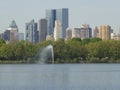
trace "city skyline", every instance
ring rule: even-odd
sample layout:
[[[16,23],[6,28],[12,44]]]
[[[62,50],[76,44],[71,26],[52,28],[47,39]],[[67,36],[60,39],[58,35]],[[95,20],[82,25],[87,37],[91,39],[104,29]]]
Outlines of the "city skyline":
[[[120,12],[118,12],[119,6],[120,1],[118,0],[111,1],[107,0],[90,0],[92,1],[84,0],[75,0],[77,1],[71,0],[72,1],[67,0],[65,1],[61,0],[59,1],[53,0],[52,3],[50,1],[44,0],[45,1],[37,0],[29,0],[31,1],[25,0],[11,0],[13,1],[7,0],[1,0],[0,7],[0,28],[0,33],[5,31],[9,26],[10,22],[13,20],[15,20],[18,26],[20,32],[25,32],[25,24],[26,22],[32,20],[30,19],[35,19],[36,23],[37,22],[42,18],[45,18],[45,10],[47,9],[51,9],[68,8],[69,10],[69,27],[71,28],[80,27],[82,23],[83,24],[89,24],[92,29],[96,28],[94,27],[96,26],[100,26],[106,24],[110,25],[112,29],[116,32],[119,32],[120,22],[119,18],[120,14]]]
[[[53,35],[55,26],[55,21],[58,20],[59,20],[62,26],[62,38],[65,38],[66,36],[66,29],[68,28],[69,24],[69,14],[68,16],[69,11],[68,8],[63,8],[59,9],[56,9],[46,10],[46,14],[47,26],[47,35]]]

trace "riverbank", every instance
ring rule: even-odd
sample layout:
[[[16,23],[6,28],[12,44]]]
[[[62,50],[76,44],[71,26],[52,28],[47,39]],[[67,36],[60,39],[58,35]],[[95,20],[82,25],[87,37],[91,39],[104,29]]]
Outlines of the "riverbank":
[[[36,63],[28,60],[27,60],[0,60],[0,64],[25,64]]]
[[[120,60],[107,59],[101,58],[103,59],[99,59],[95,58],[97,59],[93,58],[95,59],[81,60],[74,59],[72,60],[55,60],[54,63],[57,64],[76,64],[74,63],[78,64],[81,63],[79,64],[90,63],[120,63]],[[0,64],[34,64],[39,62],[40,64],[40,61],[36,60],[0,60]],[[50,62],[44,62],[50,64],[52,63]]]

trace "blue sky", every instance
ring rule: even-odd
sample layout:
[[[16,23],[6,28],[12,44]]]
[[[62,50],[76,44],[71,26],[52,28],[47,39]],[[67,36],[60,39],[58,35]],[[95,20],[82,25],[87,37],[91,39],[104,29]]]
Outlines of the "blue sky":
[[[38,20],[45,17],[45,10],[48,9],[68,8],[69,8],[69,26],[70,28],[79,27],[82,25],[80,24],[88,24],[94,29],[95,26],[98,26],[106,24],[110,25],[114,30],[114,32],[118,32],[119,31],[120,23],[120,5],[120,0],[0,0],[0,32],[4,32],[8,27],[12,20],[14,19],[16,22],[18,26],[20,32],[24,32],[25,30],[25,23],[31,21],[29,20],[35,19],[36,22],[38,22]]]

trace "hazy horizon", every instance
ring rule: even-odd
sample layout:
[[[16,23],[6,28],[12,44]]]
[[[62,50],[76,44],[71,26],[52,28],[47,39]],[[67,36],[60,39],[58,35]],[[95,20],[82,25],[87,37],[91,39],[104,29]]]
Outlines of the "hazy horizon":
[[[120,18],[120,13],[118,10],[120,7],[119,2],[120,4],[120,1],[118,0],[97,0],[89,0],[91,1],[85,0],[64,0],[59,0],[61,1],[55,0],[50,1],[46,0],[1,0],[0,3],[0,33],[5,31],[8,27],[12,20],[15,20],[20,32],[25,32],[25,23],[31,21],[33,18],[37,23],[41,18],[45,18],[45,10],[48,9],[69,8],[69,26],[70,28],[79,27],[83,24],[89,24],[92,29],[94,29],[95,26],[106,25],[106,24],[110,25],[114,32],[119,32],[120,23],[119,16]]]

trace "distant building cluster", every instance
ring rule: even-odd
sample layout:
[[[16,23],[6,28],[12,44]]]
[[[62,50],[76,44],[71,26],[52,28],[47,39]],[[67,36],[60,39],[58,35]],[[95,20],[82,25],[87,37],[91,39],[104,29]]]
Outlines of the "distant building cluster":
[[[4,33],[0,34],[0,38],[4,39],[6,42],[13,41],[24,40],[24,33],[19,33],[19,31],[15,21],[13,20],[10,24],[8,28],[6,29]]]
[[[0,34],[0,38],[4,39],[6,42],[13,41],[26,40],[27,42],[31,42],[35,43],[42,42],[46,40],[50,40],[57,41],[59,39],[63,39],[68,40],[72,38],[79,38],[83,39],[95,37],[96,38],[101,38],[103,40],[109,40],[111,39],[116,40],[120,40],[120,34],[113,33],[113,29],[108,25],[104,25],[96,27],[95,28],[92,32],[92,28],[88,25],[90,24],[83,24],[79,27],[72,28],[74,29],[69,28],[69,13],[68,8],[62,8],[60,9],[54,9],[46,10],[45,17],[45,18],[40,19],[38,23],[34,21],[34,19],[30,21],[25,23],[25,34],[20,32],[15,21],[13,20],[9,26],[4,32],[5,33]]]
[[[80,27],[82,28],[74,28],[72,32],[72,38],[77,38],[75,37],[79,38],[84,39],[93,37],[92,36],[92,29],[88,26],[90,25],[84,24]]]
[[[97,37],[102,39],[103,40],[111,40],[109,39],[116,40],[120,40],[120,34],[113,33],[113,28],[112,30],[111,26],[107,25],[103,25],[99,27],[95,27],[94,32],[94,37]]]

